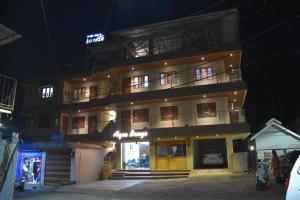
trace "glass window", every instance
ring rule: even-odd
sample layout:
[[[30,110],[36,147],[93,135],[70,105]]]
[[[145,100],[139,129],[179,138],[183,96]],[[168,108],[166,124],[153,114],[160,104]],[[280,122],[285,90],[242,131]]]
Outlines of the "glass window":
[[[160,85],[175,84],[176,84],[176,72],[174,71],[170,72],[164,72],[160,74]]]
[[[214,103],[207,103],[197,104],[197,112],[198,118],[215,117],[216,117],[216,103],[212,102]]]
[[[85,117],[73,117],[72,120],[72,129],[85,128]]]
[[[82,88],[75,88],[74,91],[74,98],[77,99],[82,99],[86,97],[86,88],[84,87],[80,87]]]
[[[143,75],[141,76],[135,76],[133,79],[133,84],[134,88],[148,88],[149,86],[149,80],[148,75]]]
[[[48,98],[52,98],[53,96],[53,92],[54,94],[53,90],[54,91],[52,86],[43,86],[41,89],[41,96],[43,99]]]
[[[174,120],[178,120],[178,106],[167,106],[165,107],[161,107],[160,109],[161,121]]]
[[[149,110],[148,108],[146,109],[139,109],[133,110],[133,123],[135,123],[148,122],[149,120]]]
[[[201,68],[196,68],[195,71],[195,80],[198,81],[206,79],[208,80],[212,80],[213,78],[213,71],[212,67],[203,67]]]
[[[177,144],[161,145],[157,145],[156,148],[156,156],[159,157],[169,157],[182,156],[186,156],[186,145],[185,143],[183,144]]]

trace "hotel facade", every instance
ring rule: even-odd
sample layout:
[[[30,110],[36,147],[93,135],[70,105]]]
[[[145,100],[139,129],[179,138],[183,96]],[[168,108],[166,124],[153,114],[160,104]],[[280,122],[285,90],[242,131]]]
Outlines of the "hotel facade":
[[[243,106],[246,93],[246,84],[242,79],[240,67],[242,53],[238,35],[239,15],[238,10],[228,10],[203,15],[195,16],[114,32],[98,40],[89,40],[87,46],[88,57],[86,65],[92,66],[83,73],[66,75],[55,84],[50,83],[38,86],[41,102],[49,101],[53,98],[57,99],[55,112],[57,117],[54,124],[57,130],[64,134],[66,142],[72,146],[89,145],[100,145],[114,170],[139,170],[162,171],[187,170],[193,173],[203,169],[219,168],[225,170],[234,171],[234,155],[236,151],[235,144],[241,141],[249,135],[249,128],[245,120]],[[87,162],[94,162],[93,156]]]

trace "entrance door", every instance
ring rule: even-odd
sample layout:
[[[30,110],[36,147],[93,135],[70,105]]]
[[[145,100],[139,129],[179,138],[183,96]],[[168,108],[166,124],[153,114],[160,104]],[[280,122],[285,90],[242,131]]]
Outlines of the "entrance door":
[[[121,144],[122,152],[122,169],[133,170],[149,170],[150,164],[150,143],[148,142],[133,142],[129,143],[123,143]]]
[[[230,115],[230,119],[231,123],[238,123],[239,121],[239,117],[238,113],[239,115],[238,111],[232,110],[229,111]]]
[[[156,142],[156,160],[155,164],[157,170],[186,170],[186,142],[187,141],[184,140],[180,141],[166,141]]]
[[[129,94],[131,91],[131,78],[130,77],[128,78],[123,78],[122,83],[122,94]]]
[[[131,130],[131,110],[122,110],[121,113],[121,132],[130,132]]]
[[[64,116],[63,115],[62,124],[62,132],[65,134],[63,135],[68,135],[68,117]]]
[[[97,116],[89,116],[88,119],[88,133],[96,133],[97,131]]]

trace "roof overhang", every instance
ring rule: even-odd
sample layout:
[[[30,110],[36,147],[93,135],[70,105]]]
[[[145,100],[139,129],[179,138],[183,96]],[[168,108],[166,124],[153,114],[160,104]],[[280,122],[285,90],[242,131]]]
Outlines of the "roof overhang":
[[[250,142],[251,141],[258,137],[259,135],[267,133],[272,133],[281,132],[287,135],[291,136],[296,139],[299,140],[300,140],[300,135],[299,135],[288,129],[283,126],[281,122],[274,118],[272,118],[266,123],[264,128],[263,128],[258,132],[250,138]]]

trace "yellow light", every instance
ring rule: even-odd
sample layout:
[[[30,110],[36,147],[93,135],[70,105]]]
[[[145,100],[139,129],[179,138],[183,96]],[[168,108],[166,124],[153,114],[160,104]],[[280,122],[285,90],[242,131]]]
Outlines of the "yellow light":
[[[201,60],[204,60],[206,58],[202,57]]]
[[[166,102],[169,100],[167,98],[163,100]]]
[[[164,61],[164,65],[167,65],[169,63],[165,62]]]
[[[230,52],[230,56],[233,56],[232,52],[231,54]]]
[[[131,105],[133,105],[133,102],[130,102]]]

